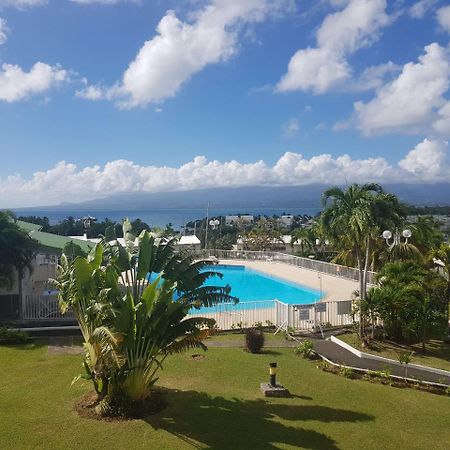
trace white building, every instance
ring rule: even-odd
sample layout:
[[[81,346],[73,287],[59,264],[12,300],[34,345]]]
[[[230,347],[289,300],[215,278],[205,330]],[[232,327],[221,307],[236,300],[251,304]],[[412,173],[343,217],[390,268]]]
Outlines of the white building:
[[[235,224],[241,223],[244,225],[250,225],[254,223],[254,216],[252,215],[227,215],[229,216],[225,216],[225,225],[230,226],[237,225]]]
[[[293,215],[283,215],[277,219],[278,224],[282,226],[283,227],[288,228],[293,225],[294,217]]]

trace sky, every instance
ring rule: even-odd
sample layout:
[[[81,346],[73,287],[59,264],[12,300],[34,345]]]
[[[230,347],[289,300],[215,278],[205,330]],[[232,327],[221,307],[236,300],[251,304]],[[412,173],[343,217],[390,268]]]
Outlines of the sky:
[[[36,206],[88,200],[118,193],[151,192],[254,185],[304,185],[314,183],[338,184],[365,181],[412,183],[430,183],[450,181],[449,139],[450,135],[450,2],[441,0],[48,0],[0,0],[0,207]]]

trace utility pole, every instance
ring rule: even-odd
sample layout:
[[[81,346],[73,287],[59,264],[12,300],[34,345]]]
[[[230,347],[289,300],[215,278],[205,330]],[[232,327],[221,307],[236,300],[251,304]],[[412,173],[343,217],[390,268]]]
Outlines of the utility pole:
[[[209,216],[210,202],[208,202],[206,214],[206,222],[205,239],[205,250],[207,249],[208,233],[208,226]]]

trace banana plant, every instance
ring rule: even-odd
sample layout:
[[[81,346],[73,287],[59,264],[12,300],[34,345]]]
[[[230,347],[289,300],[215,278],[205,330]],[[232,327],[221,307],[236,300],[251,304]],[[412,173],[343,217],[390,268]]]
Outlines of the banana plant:
[[[198,317],[189,317],[189,311],[223,302],[238,302],[237,298],[230,295],[231,287],[205,286],[205,282],[211,277],[222,275],[206,267],[212,264],[208,261],[195,261],[191,255],[177,252],[173,241],[154,238],[148,231],[144,231],[137,237],[132,234],[130,222],[126,220],[123,225],[124,242],[102,240],[87,258],[79,257],[71,261],[63,255],[59,269],[59,277],[54,282],[59,294],[62,312],[71,307],[74,312],[83,335],[86,354],[83,363],[86,372],[83,377],[91,380],[99,397],[99,412],[106,413],[120,399],[126,398],[130,403],[144,401],[149,395],[164,361],[167,356],[193,347],[206,348],[202,341],[207,337],[214,325],[214,320]]]

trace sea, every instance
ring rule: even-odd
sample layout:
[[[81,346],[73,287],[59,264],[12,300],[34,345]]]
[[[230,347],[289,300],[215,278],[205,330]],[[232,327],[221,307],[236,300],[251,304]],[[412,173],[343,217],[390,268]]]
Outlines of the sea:
[[[202,209],[156,209],[134,210],[104,210],[88,209],[78,210],[74,209],[66,210],[22,209],[12,210],[18,216],[32,216],[47,217],[52,225],[60,222],[70,216],[76,219],[80,219],[87,216],[95,217],[98,221],[102,221],[107,218],[120,223],[125,218],[132,220],[139,218],[151,227],[164,227],[170,223],[176,229],[180,229],[188,222],[206,217],[207,213],[206,208]],[[210,218],[221,216],[241,214],[276,216],[287,214],[299,215],[303,215],[307,214],[313,216],[319,212],[320,208],[293,208],[289,209],[269,208],[249,208],[241,210],[231,209],[210,208],[208,214]]]

